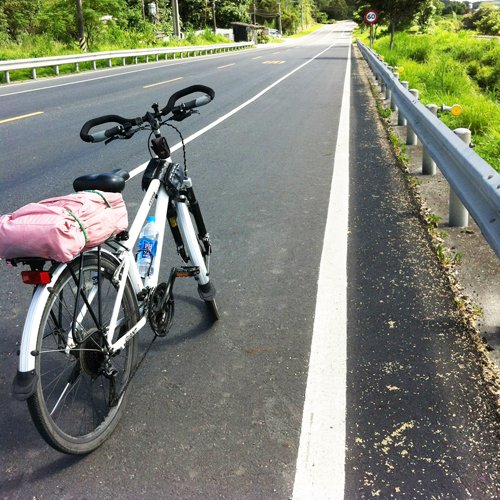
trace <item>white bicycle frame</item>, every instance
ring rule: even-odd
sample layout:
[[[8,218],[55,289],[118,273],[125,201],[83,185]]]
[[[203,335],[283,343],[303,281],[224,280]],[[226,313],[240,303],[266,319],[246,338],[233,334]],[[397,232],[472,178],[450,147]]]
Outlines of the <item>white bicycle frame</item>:
[[[103,248],[102,252],[113,256],[118,265],[113,278],[119,281],[118,291],[110,321],[106,334],[111,351],[118,351],[147,324],[147,319],[143,310],[139,320],[131,329],[119,338],[116,342],[112,343],[113,333],[118,326],[118,316],[128,278],[136,295],[146,287],[154,288],[158,285],[165,230],[167,222],[167,211],[169,203],[169,196],[165,187],[159,179],[152,179],[129,231],[129,239],[121,243],[122,251],[114,252]],[[38,332],[43,313],[44,307],[49,297],[50,291],[68,264],[61,264],[53,271],[50,284],[37,286],[29,308],[21,340],[19,366],[19,372],[32,372],[35,368],[35,355]],[[145,221],[156,199],[155,216],[157,221],[164,221],[158,225],[159,231],[157,249],[153,273],[142,279],[139,273],[133,251]],[[186,252],[190,259],[193,266],[199,269],[197,277],[199,284],[204,285],[209,282],[208,273],[188,208],[185,200],[176,200],[177,221],[183,240]],[[68,353],[75,346],[70,329],[66,349]],[[86,315],[87,306],[82,304],[78,317]],[[185,178],[184,187],[191,187],[191,178]],[[88,297],[90,302],[96,295],[96,291],[91,291]],[[169,157],[167,164],[173,163]]]

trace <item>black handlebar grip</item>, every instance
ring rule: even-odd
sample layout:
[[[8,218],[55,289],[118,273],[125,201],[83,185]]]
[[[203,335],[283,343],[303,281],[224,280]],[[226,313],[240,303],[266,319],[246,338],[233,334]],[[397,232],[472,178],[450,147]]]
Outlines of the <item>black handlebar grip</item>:
[[[213,89],[204,85],[197,84],[185,88],[180,90],[176,92],[170,97],[168,102],[166,106],[161,110],[161,114],[165,115],[171,112],[174,108],[177,101],[183,97],[197,92],[203,93],[206,95],[194,100],[184,104],[184,107],[188,109],[193,109],[191,108],[207,104],[215,97],[215,93]],[[200,100],[198,104],[192,104],[198,102],[196,101]]]
[[[116,134],[120,129],[120,127],[114,127],[93,134],[89,134],[90,130],[95,127],[107,123],[119,123],[121,126],[132,121],[118,115],[106,115],[95,118],[88,121],[83,125],[80,134],[80,138],[85,142],[93,143],[94,142],[100,142]]]

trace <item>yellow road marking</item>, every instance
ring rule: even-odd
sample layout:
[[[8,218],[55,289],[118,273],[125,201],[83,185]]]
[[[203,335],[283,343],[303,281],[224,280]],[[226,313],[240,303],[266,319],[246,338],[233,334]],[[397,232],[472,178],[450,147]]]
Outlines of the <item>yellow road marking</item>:
[[[145,89],[161,85],[177,81],[183,79],[183,77],[180,77],[169,80],[152,84],[144,86],[143,88]]]
[[[26,118],[43,114],[43,112],[36,112],[28,114],[27,114],[14,117],[6,119],[0,120],[0,124],[9,122]]]
[[[232,64],[222,65],[224,66],[220,66],[216,69],[220,69],[232,66],[236,64],[237,63],[230,63]]]

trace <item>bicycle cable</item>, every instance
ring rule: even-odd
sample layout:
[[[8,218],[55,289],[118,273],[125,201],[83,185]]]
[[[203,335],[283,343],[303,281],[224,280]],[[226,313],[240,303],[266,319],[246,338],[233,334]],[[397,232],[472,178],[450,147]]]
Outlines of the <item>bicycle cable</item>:
[[[182,134],[180,130],[172,124],[164,122],[165,125],[174,129],[178,134],[181,140],[183,153],[184,169],[184,170],[187,175],[187,166],[186,153],[186,149],[184,139]]]

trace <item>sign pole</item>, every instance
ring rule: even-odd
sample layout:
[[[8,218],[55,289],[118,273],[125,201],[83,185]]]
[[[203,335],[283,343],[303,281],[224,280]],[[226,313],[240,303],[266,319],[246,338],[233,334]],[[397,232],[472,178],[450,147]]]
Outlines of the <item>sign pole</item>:
[[[378,12],[374,10],[369,10],[365,12],[364,17],[364,22],[370,26],[370,49],[373,49],[374,39],[374,26],[378,21],[379,15],[378,17]]]

